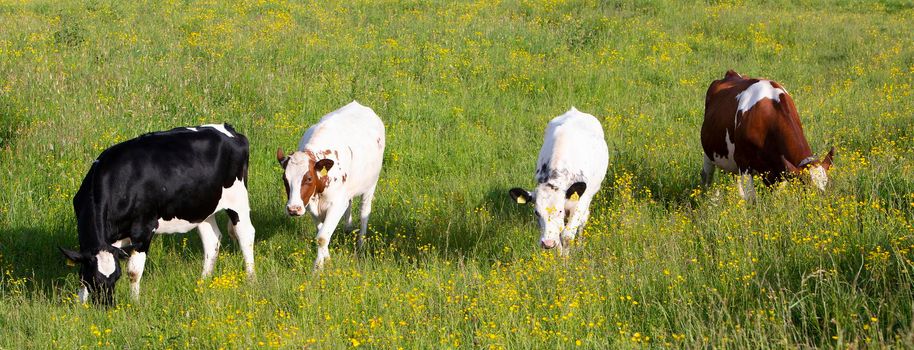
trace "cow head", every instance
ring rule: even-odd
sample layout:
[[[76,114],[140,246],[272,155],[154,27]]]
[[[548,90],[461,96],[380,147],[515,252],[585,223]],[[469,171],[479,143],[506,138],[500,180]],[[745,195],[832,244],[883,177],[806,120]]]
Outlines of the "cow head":
[[[565,188],[549,182],[545,182],[538,185],[534,191],[530,192],[520,188],[512,188],[509,192],[509,196],[519,204],[533,203],[534,213],[537,218],[541,230],[540,245],[545,249],[550,249],[557,246],[562,247],[566,238],[561,236],[566,224],[567,217],[566,213],[567,207],[576,202],[586,189],[586,184],[582,182],[576,182]]]
[[[284,170],[282,179],[284,183],[287,196],[287,211],[290,216],[302,216],[305,212],[305,206],[318,194],[322,193],[329,183],[328,171],[333,167],[334,163],[331,159],[317,159],[313,153],[305,151],[298,151],[286,156],[280,147],[276,154],[277,160]]]
[[[120,248],[109,245],[93,252],[86,251],[78,252],[63,248],[59,248],[68,261],[68,264],[79,266],[79,274],[81,283],[83,287],[78,294],[82,302],[86,302],[90,297],[94,303],[109,306],[114,304],[114,287],[121,275],[121,269],[118,262],[128,257],[128,251],[133,250],[132,246]]]
[[[834,147],[832,147],[827,155],[822,160],[817,160],[811,157],[811,161],[804,161],[800,164],[795,166],[783,156],[781,158],[784,165],[789,174],[795,176],[802,176],[810,181],[814,186],[824,192],[828,181],[827,172],[832,164],[834,155]],[[809,177],[804,176],[808,173]]]

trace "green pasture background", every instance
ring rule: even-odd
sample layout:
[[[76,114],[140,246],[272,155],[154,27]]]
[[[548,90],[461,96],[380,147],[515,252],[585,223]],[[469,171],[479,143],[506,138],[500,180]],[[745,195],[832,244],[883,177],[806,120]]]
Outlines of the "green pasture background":
[[[226,1],[0,0],[0,348],[345,348],[727,348],[860,347],[914,346],[914,226],[914,4],[909,1],[621,1]],[[246,281],[236,243],[226,236],[213,279],[199,280],[203,257],[196,233],[156,237],[149,256],[139,301],[131,301],[126,281],[117,286],[118,307],[105,310],[76,302],[77,270],[67,267],[56,246],[78,246],[71,200],[93,159],[105,148],[149,131],[226,121],[251,139],[250,190],[256,241],[257,280]],[[795,99],[809,143],[819,155],[835,145],[837,154],[826,194],[797,181],[760,191],[754,204],[739,200],[732,176],[720,173],[713,188],[699,189],[701,158],[699,139],[706,87],[728,69],[781,82]],[[332,264],[322,272],[312,273],[315,228],[309,218],[287,218],[275,149],[293,149],[306,128],[322,115],[354,100],[373,108],[386,123],[387,148],[365,252],[356,252],[354,235],[337,232],[331,243]],[[588,227],[567,260],[537,248],[538,231],[530,209],[512,204],[505,193],[512,186],[533,186],[533,170],[545,123],[573,106],[596,116],[604,126],[611,162]]]

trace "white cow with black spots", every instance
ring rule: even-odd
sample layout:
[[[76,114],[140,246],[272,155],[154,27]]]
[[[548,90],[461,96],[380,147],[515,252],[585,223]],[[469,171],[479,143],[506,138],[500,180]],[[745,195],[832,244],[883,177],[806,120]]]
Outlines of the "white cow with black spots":
[[[532,203],[541,229],[540,244],[545,250],[558,246],[563,254],[567,254],[569,244],[583,229],[589,217],[589,207],[594,196],[599,190],[606,173],[608,165],[608,149],[601,124],[594,116],[579,111],[573,107],[568,112],[551,120],[547,125],[544,137],[544,143],[540,151],[535,174],[536,186],[532,192],[519,188],[514,188],[509,191],[510,196],[519,204]]]

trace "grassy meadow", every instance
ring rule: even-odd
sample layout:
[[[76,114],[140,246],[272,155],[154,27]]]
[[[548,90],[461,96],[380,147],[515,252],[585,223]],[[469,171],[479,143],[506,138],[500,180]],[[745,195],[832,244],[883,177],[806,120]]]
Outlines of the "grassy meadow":
[[[670,0],[536,1],[228,1],[0,0],[0,348],[371,348],[388,349],[487,348],[859,348],[914,347],[914,34],[914,5],[909,1],[678,1]],[[117,308],[98,308],[77,302],[78,271],[66,266],[56,246],[78,246],[71,200],[93,159],[106,147],[149,131],[227,121],[252,141],[250,188],[256,239],[257,280],[246,281],[237,245],[226,234],[213,278],[201,280],[202,252],[196,232],[154,238],[138,302],[130,299],[126,277],[117,285]],[[797,181],[771,188],[760,187],[755,203],[739,200],[733,176],[718,173],[714,187],[699,188],[702,153],[698,140],[707,86],[729,69],[782,82],[796,101],[809,143],[820,156],[835,145],[837,154],[826,194]],[[315,228],[309,217],[289,219],[274,150],[294,148],[305,129],[322,115],[355,99],[374,109],[386,123],[387,148],[365,252],[355,250],[355,235],[338,231],[331,242],[331,266],[313,273]],[[587,228],[567,260],[536,247],[539,233],[530,208],[515,205],[506,194],[509,187],[532,187],[535,161],[546,122],[573,106],[600,118],[610,150],[610,167]]]

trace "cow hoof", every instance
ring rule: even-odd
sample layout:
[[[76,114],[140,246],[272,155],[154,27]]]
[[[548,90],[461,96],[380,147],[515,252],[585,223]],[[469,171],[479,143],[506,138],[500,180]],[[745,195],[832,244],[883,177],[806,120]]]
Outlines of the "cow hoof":
[[[329,262],[330,258],[328,257],[324,257],[322,258],[318,258],[315,262],[314,267],[314,271],[316,272],[322,270]]]

